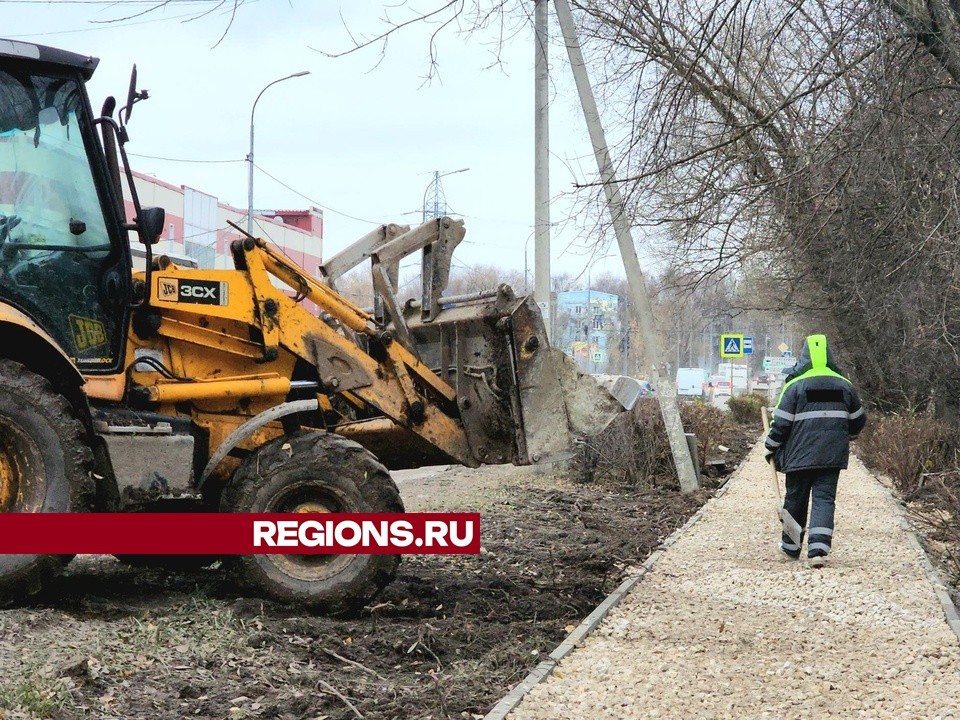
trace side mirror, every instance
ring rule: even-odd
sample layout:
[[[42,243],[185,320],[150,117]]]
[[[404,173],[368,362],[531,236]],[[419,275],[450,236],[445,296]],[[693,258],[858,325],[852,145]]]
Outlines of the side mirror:
[[[165,221],[165,209],[157,207],[150,207],[141,209],[136,221],[140,243],[146,245],[153,245],[157,243],[164,229]]]
[[[135,63],[132,69],[128,90],[127,102],[123,110],[123,115],[120,117],[124,125],[128,123],[131,114],[133,106],[137,99],[136,83],[137,81],[137,71]]]
[[[120,124],[123,129],[126,126],[132,113],[132,109],[135,103],[149,98],[149,94],[148,90],[136,91],[137,75],[136,65],[134,65],[131,74],[126,104],[121,110],[119,116]]]

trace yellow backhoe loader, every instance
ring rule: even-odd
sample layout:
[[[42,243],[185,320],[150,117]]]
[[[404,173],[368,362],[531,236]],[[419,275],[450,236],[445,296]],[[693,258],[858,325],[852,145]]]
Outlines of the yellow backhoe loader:
[[[136,90],[135,68],[124,108],[108,97],[99,118],[92,112],[85,88],[98,60],[52,48],[0,38],[0,512],[47,512],[197,510],[232,512],[401,512],[403,505],[388,470],[438,463],[534,463],[562,457],[577,435],[596,433],[623,407],[549,345],[538,307],[505,286],[466,297],[444,296],[453,251],[465,234],[462,222],[443,217],[414,228],[384,225],[309,273],[262,240],[236,228],[232,271],[185,267],[151,251],[166,222],[163,209],[140,207],[124,148],[131,111],[147,92]],[[400,557],[380,555],[259,555],[228,558],[228,567],[260,593],[335,611],[366,603],[393,577]],[[0,555],[0,599],[22,599],[58,573],[70,558],[59,556]],[[368,262],[375,293],[371,311],[354,306],[335,291],[338,277]],[[396,295],[399,261],[415,252],[422,256],[421,297],[401,303]],[[136,233],[145,255],[144,270],[133,270],[129,233]],[[127,220],[122,199],[122,175],[132,196],[136,217]]]

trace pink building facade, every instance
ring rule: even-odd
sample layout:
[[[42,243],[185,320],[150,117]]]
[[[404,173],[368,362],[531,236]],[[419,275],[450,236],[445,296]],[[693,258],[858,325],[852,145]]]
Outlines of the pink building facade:
[[[228,220],[246,228],[246,210],[220,202],[217,197],[186,186],[175,186],[150,176],[134,172],[137,193],[143,207],[158,206],[166,210],[166,227],[160,241],[154,248],[154,253],[195,259],[200,268],[219,269],[233,269],[230,243],[243,236],[228,224]],[[269,241],[314,277],[318,277],[318,269],[321,262],[324,221],[322,209],[311,207],[305,210],[283,210],[254,212],[253,233]],[[125,205],[128,218],[134,215],[133,205],[125,187]]]

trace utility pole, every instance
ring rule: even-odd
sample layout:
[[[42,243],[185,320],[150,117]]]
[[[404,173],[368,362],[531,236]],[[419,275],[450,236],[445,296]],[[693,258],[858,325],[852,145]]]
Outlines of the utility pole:
[[[551,297],[549,153],[549,96],[548,73],[548,0],[535,0],[534,24],[535,28],[535,139],[535,166],[534,170],[535,192],[535,260],[534,264],[535,286],[534,295],[543,315],[549,339],[553,337]]]
[[[691,456],[680,418],[676,399],[675,384],[667,377],[663,383],[657,383],[657,372],[663,359],[660,343],[652,322],[652,309],[647,295],[644,277],[637,255],[623,201],[612,165],[604,132],[567,0],[554,0],[559,22],[564,39],[599,171],[633,301],[634,310],[642,333],[646,365],[654,364],[654,381],[660,406],[681,488],[685,493],[699,489],[699,481]]]

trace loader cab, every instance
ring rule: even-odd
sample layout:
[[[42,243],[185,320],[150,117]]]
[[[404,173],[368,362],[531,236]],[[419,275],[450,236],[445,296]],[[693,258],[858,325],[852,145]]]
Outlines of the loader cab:
[[[131,261],[124,220],[99,139],[84,85],[96,67],[97,59],[31,44],[0,39],[0,303],[15,307],[46,331],[84,374],[116,373],[122,364],[124,335],[131,304]]]

